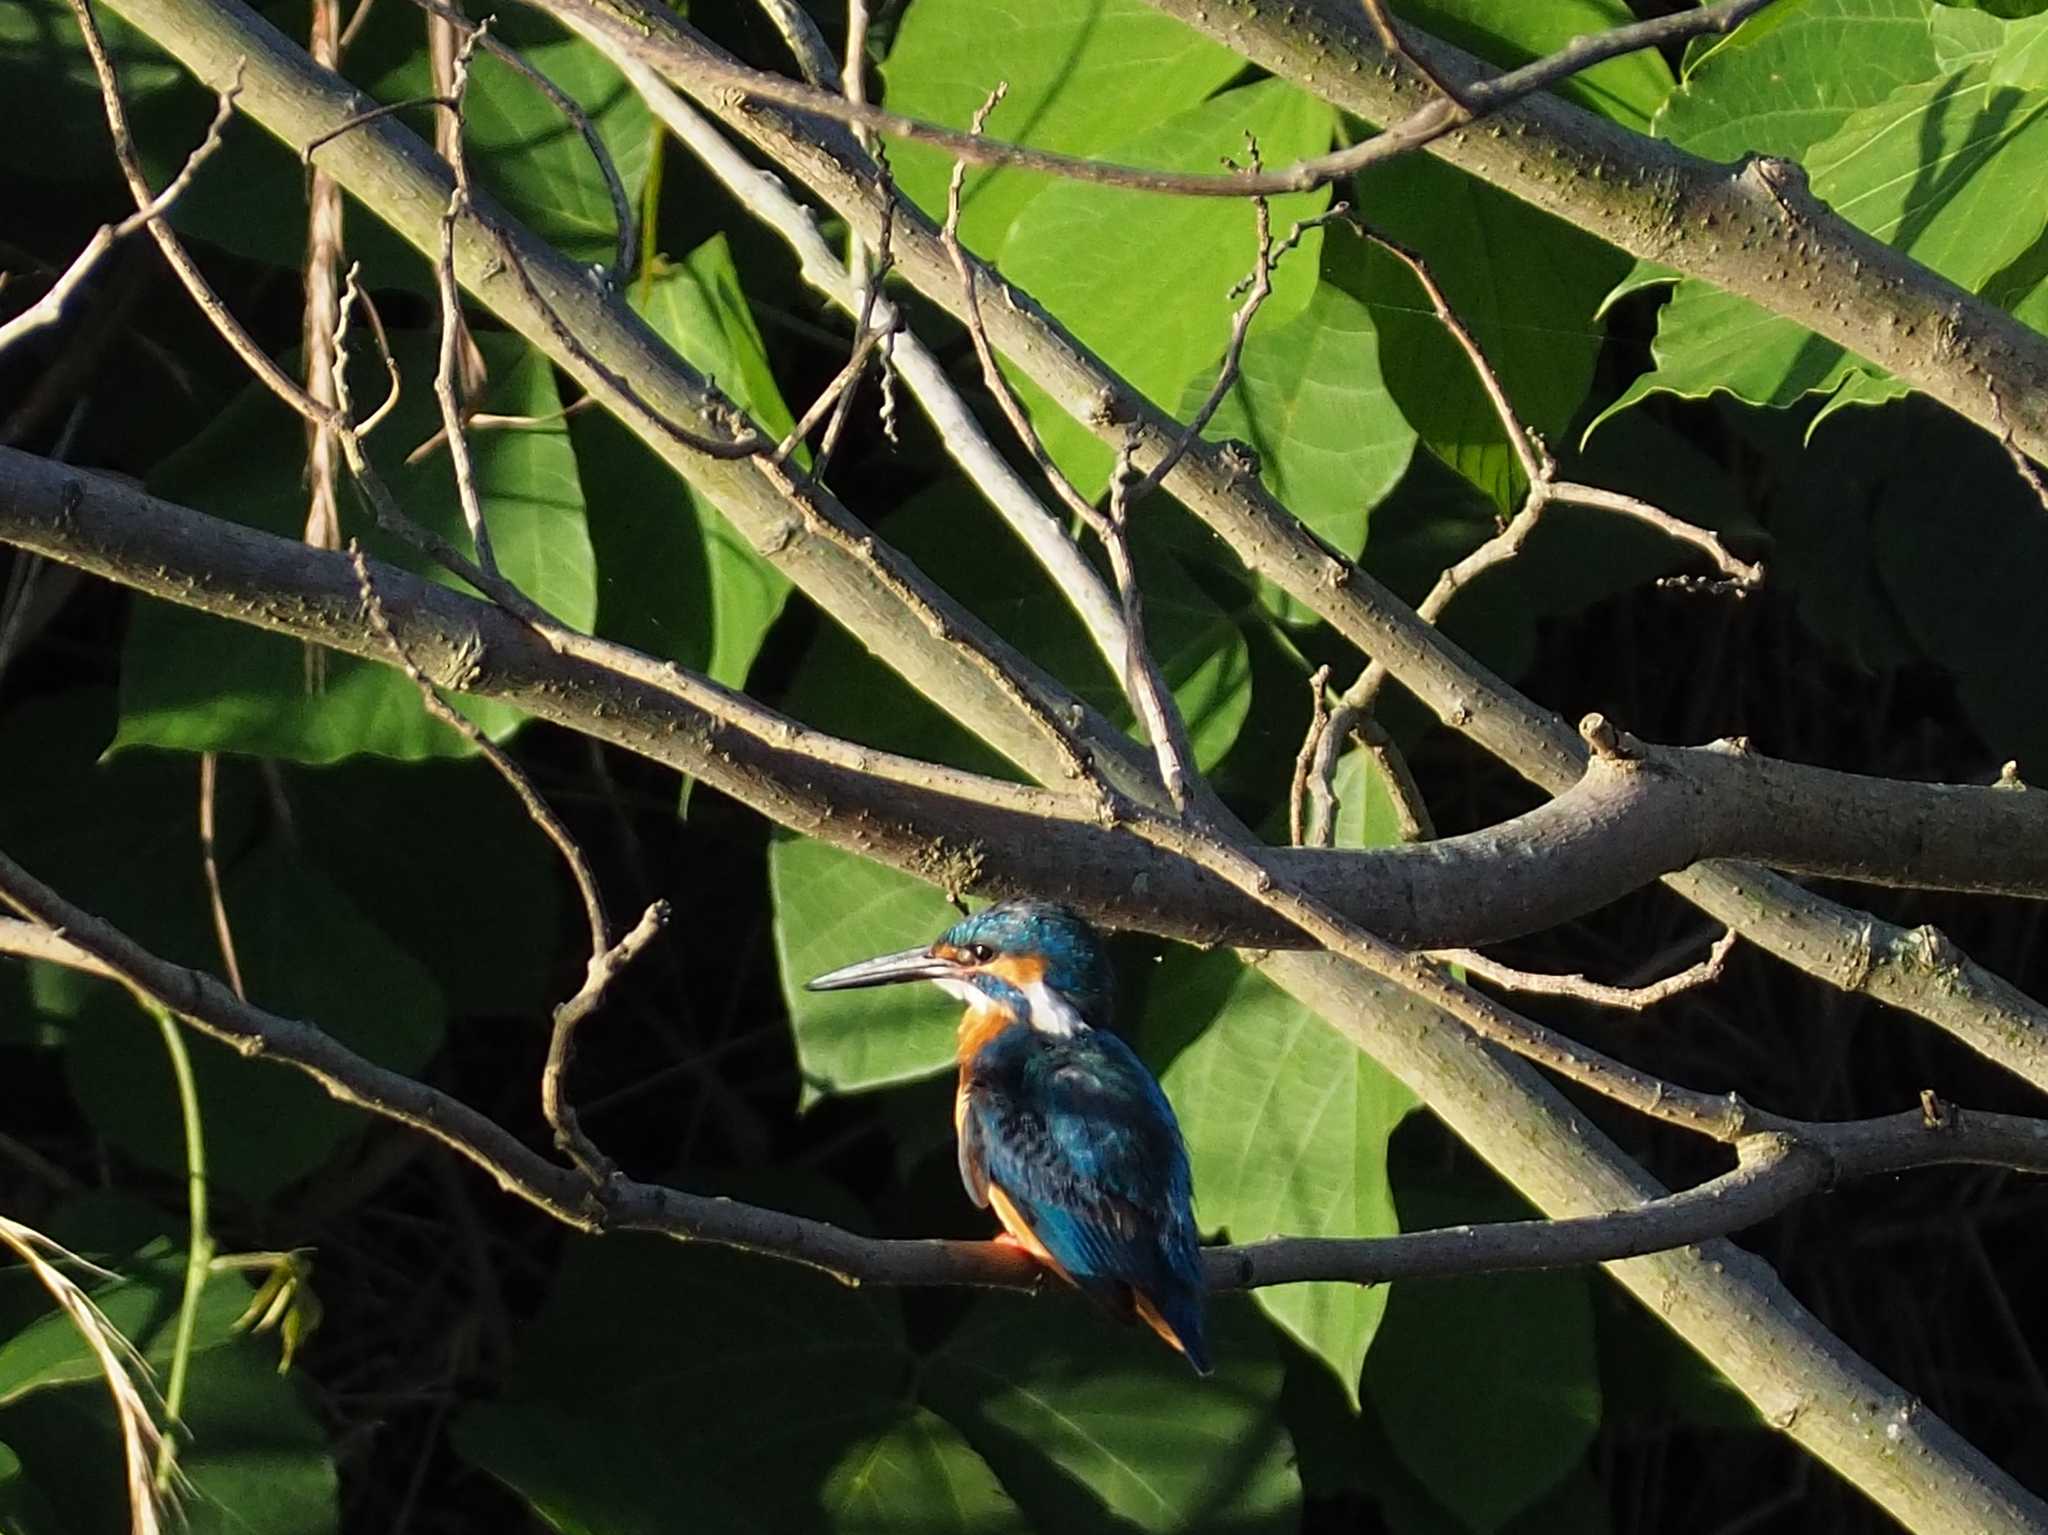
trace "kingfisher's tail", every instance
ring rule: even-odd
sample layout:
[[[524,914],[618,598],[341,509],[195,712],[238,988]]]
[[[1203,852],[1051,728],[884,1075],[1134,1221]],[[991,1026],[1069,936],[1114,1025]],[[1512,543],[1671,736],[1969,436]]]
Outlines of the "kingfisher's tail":
[[[1174,1286],[1153,1297],[1133,1290],[1132,1299],[1137,1315],[1163,1339],[1186,1357],[1198,1375],[1208,1377],[1213,1369],[1206,1342],[1202,1293],[1199,1289]]]

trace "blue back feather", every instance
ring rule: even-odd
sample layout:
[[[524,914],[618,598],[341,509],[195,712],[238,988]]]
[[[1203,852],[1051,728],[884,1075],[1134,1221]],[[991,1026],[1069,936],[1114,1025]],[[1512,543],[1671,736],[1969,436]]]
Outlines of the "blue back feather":
[[[1083,1289],[1115,1304],[1128,1286],[1146,1297],[1173,1328],[1198,1371],[1209,1370],[1203,1326],[1204,1284],[1191,1208],[1191,1182],[1186,1152],[1172,1109],[1150,1073],[1120,1037],[1091,1028],[1062,1039],[1016,1024],[996,1036],[965,1067],[961,1150],[962,1176],[979,1200],[977,1178],[1002,1190],[1044,1246]]]

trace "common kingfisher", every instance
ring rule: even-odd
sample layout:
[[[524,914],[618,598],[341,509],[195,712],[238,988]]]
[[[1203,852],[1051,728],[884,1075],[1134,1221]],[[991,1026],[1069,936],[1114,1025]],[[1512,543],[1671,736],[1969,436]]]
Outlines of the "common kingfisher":
[[[955,924],[929,945],[855,963],[809,981],[815,992],[930,980],[968,1005],[958,1030],[959,1078],[954,1110],[960,1175],[975,1205],[993,1210],[1010,1238],[1053,1272],[1123,1318],[1140,1318],[1205,1376],[1211,1369],[1204,1333],[1204,1280],[1193,1217],[1188,1156],[1174,1113],[1154,1078],[1124,1041],[1106,1028],[1113,1007],[1114,973],[1099,937],[1086,921],[1062,905],[1014,900],[992,906]]]

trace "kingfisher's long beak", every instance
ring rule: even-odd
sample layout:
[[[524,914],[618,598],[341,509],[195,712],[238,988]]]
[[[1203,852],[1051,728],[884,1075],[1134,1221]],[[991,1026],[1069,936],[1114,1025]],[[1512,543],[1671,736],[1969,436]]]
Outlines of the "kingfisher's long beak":
[[[957,975],[962,967],[956,960],[936,955],[927,947],[919,947],[858,962],[813,978],[806,983],[806,990],[821,991],[873,987],[912,981],[938,979]]]

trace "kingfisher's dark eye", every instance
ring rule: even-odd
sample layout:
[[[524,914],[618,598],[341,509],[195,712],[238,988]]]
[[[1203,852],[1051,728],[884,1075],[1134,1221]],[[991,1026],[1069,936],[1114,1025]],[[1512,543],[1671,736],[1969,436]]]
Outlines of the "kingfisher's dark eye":
[[[978,963],[987,963],[994,957],[995,952],[992,946],[986,943],[978,942],[969,946],[968,951],[973,960]]]

